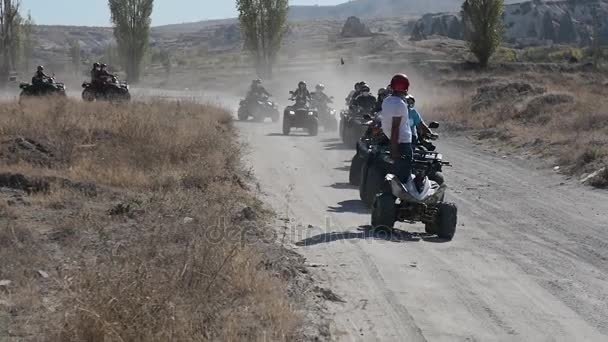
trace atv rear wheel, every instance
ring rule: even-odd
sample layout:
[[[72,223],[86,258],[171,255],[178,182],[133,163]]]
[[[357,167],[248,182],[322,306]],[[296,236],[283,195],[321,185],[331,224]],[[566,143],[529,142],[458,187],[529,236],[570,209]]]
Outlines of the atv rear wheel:
[[[349,184],[355,186],[356,186],[360,185],[361,181],[361,176],[363,164],[363,160],[360,158],[358,154],[356,154],[353,158],[351,162],[351,164],[349,172]]]
[[[449,203],[440,203],[437,208],[438,212],[436,219],[433,223],[426,224],[425,231],[430,234],[436,234],[439,238],[444,239],[449,241],[452,240],[455,234],[457,225],[457,208],[455,204]]]
[[[282,130],[284,135],[289,135],[291,130],[291,126],[290,119],[287,115],[284,115],[283,120],[283,128]]]
[[[374,199],[377,194],[381,192],[383,183],[385,179],[385,175],[382,169],[372,164],[367,167],[367,171],[362,183],[360,185],[360,197],[363,202],[368,208],[372,206]]]
[[[444,178],[443,174],[441,172],[437,172],[434,174],[429,176],[429,180],[436,182],[439,185],[443,185],[445,181]]]
[[[393,229],[394,225],[396,221],[396,214],[397,210],[396,208],[395,197],[391,194],[387,193],[383,193],[376,196],[372,207],[372,215],[371,224],[373,229]]]

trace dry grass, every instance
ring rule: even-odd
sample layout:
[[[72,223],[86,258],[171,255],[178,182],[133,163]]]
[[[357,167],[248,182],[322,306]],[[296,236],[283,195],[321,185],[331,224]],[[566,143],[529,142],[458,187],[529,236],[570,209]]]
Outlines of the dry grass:
[[[16,339],[35,339],[44,337],[59,341],[108,341],[291,340],[298,329],[298,317],[287,298],[286,284],[262,267],[264,258],[256,244],[244,243],[243,236],[250,234],[241,216],[244,207],[259,205],[246,188],[240,160],[241,155],[229,114],[217,108],[189,103],[149,102],[119,107],[59,100],[51,103],[36,101],[23,104],[7,103],[0,106],[0,160],[4,161],[0,171],[42,177],[52,183],[50,192],[34,194],[3,191],[0,195],[0,278],[13,281],[6,290],[0,289],[0,297],[9,305],[12,317],[6,332]],[[86,184],[95,184],[95,193],[81,191]],[[41,277],[37,270],[45,270],[50,277]],[[0,334],[4,332],[0,313]],[[264,222],[252,222],[256,227]]]
[[[472,96],[467,96],[456,101],[452,100],[425,109],[431,116],[464,128],[477,129],[479,138],[492,138],[502,143],[506,143],[535,152],[542,156],[554,158],[563,169],[572,174],[580,175],[598,170],[608,162],[608,91],[604,86],[584,82],[584,74],[579,77],[563,76],[569,80],[555,80],[556,75],[551,75],[543,81],[543,76],[536,74],[529,77],[522,77],[517,79],[536,79],[535,85],[546,89],[545,94],[526,94],[492,102],[491,106],[476,111],[471,109],[474,105],[471,101]],[[476,89],[471,89],[469,94],[474,93]]]

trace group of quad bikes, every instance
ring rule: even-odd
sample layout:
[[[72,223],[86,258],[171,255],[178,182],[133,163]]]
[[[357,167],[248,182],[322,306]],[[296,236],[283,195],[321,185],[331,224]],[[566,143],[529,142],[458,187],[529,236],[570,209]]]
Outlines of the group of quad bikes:
[[[390,141],[379,127],[379,122],[367,114],[362,125],[366,131],[356,144],[356,154],[352,159],[349,175],[349,183],[359,188],[360,199],[371,211],[371,224],[374,229],[393,229],[396,222],[414,223],[419,222],[423,223],[427,234],[435,235],[442,239],[451,240],[455,235],[457,223],[457,209],[455,205],[446,201],[446,192],[447,188],[442,171],[444,166],[452,166],[449,162],[443,160],[442,154],[436,151],[436,147],[431,140],[437,136],[421,136],[414,145],[414,153],[413,172],[411,177],[405,185],[393,173],[394,162],[391,157],[390,148]],[[432,122],[428,127],[434,129],[439,128],[438,122]]]
[[[129,90],[129,85],[125,82],[119,80],[117,76],[112,75],[107,77],[98,84],[93,85],[91,82],[84,82],[82,85],[83,90],[82,95],[82,99],[87,102],[102,101],[116,102],[117,103],[130,101],[131,97]],[[20,84],[21,93],[20,94],[20,99],[35,97],[56,96],[65,97],[67,96],[65,83],[57,83],[54,76],[46,78],[39,82],[25,83]]]
[[[405,185],[394,175],[393,162],[390,153],[390,140],[383,132],[375,113],[365,113],[359,110],[345,110],[340,113],[338,122],[336,111],[329,106],[334,97],[329,97],[327,103],[296,101],[295,105],[286,108],[283,115],[283,135],[289,135],[292,128],[304,128],[313,136],[317,136],[319,125],[324,126],[326,131],[339,131],[340,137],[346,146],[356,146],[356,154],[352,159],[349,175],[349,183],[359,188],[360,199],[371,211],[371,221],[373,229],[394,229],[396,222],[415,223],[419,222],[425,224],[425,232],[445,240],[452,240],[455,234],[457,225],[457,206],[446,201],[446,192],[447,188],[442,171],[444,166],[451,166],[436,149],[432,141],[438,136],[420,136],[414,145],[414,159],[412,176]],[[250,103],[246,100],[241,101],[238,115],[240,120],[247,120],[251,117],[260,122],[270,117],[274,123],[279,121],[278,106],[266,96],[255,103]],[[439,123],[431,122],[428,128],[435,129],[439,128]],[[294,93],[290,92],[292,101]]]
[[[289,135],[293,128],[300,128],[305,130],[312,136],[317,136],[321,125],[325,131],[334,132],[338,129],[337,111],[330,106],[333,102],[333,97],[328,97],[322,101],[313,91],[310,102],[296,98],[294,91],[290,91],[290,101],[295,101],[294,105],[286,107],[283,114],[282,131],[284,135]],[[274,122],[278,122],[280,117],[278,106],[276,103],[271,101],[268,95],[264,95],[254,98],[249,96],[241,101],[237,115],[240,121],[246,121],[252,118],[256,122],[261,122],[268,118]]]

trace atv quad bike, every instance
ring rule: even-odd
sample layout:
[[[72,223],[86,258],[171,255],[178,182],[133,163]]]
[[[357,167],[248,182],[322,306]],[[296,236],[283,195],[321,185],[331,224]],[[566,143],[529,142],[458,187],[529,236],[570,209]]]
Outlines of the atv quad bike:
[[[270,100],[268,96],[265,95],[258,99],[245,99],[240,101],[240,105],[238,111],[238,119],[241,121],[245,121],[252,117],[255,122],[263,122],[266,118],[270,118],[272,122],[276,122],[279,120],[280,116],[278,108],[276,104]]]
[[[440,185],[436,182],[429,179],[427,173],[431,168],[431,161],[414,161],[414,173],[404,185],[394,174],[387,174],[382,193],[376,195],[372,207],[371,224],[374,229],[393,229],[396,221],[411,223],[420,222],[424,223],[426,233],[436,235],[441,239],[452,240],[456,232],[457,220],[457,208],[454,204],[445,202],[446,184]]]
[[[311,93],[312,100],[312,107],[316,109],[319,114],[319,122],[321,126],[323,126],[324,130],[328,132],[335,132],[338,128],[337,111],[329,106],[329,104],[333,103],[333,97],[331,97],[326,101],[321,102],[316,99],[315,93]]]
[[[50,96],[54,95],[66,97],[66,89],[64,83],[56,83],[54,77],[43,80],[42,84],[38,84],[22,83],[18,86],[22,89],[20,96],[20,100],[27,97],[33,97]]]
[[[116,76],[106,77],[106,81],[102,85],[96,86],[89,82],[85,82],[81,85],[84,89],[82,93],[82,99],[87,102],[99,101],[122,102],[128,102],[132,99],[129,90],[129,86],[126,82],[120,81]]]
[[[298,100],[292,97],[288,100],[296,101],[295,105],[286,107],[283,117],[283,135],[289,135],[292,128],[302,128],[307,130],[311,136],[317,136],[319,124],[318,113],[315,109],[310,108],[305,101]],[[290,94],[295,95],[291,91]]]
[[[361,177],[363,166],[367,162],[370,149],[375,145],[386,145],[387,138],[382,132],[377,122],[372,119],[368,114],[363,118],[367,120],[364,124],[367,128],[365,132],[356,145],[356,153],[351,162],[349,173],[349,185],[359,186],[361,182]]]
[[[342,140],[345,145],[355,147],[356,144],[365,132],[367,130],[367,126],[364,125],[368,120],[364,119],[372,114],[370,113],[366,113],[361,109],[353,109],[355,110],[342,111],[340,115],[341,118],[340,123],[339,133]]]
[[[360,179],[359,188],[360,198],[367,207],[371,207],[375,197],[380,191],[386,175],[393,171],[393,162],[390,156],[390,142],[386,136],[382,133],[382,138],[378,138],[372,143],[368,145],[367,151],[361,149],[358,153],[359,157],[363,160],[360,173]],[[425,138],[421,138],[415,146],[413,156],[414,161],[429,162],[429,168],[427,171],[428,178],[436,182],[440,185],[444,184],[443,170],[443,166],[449,166],[449,162],[444,162],[442,154],[435,152],[436,147]],[[433,122],[428,126],[433,129],[440,127],[439,123]]]

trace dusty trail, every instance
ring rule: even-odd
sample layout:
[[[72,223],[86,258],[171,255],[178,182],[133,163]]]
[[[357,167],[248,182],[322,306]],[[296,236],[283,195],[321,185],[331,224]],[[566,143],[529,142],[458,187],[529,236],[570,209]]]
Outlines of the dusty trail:
[[[464,139],[447,139],[440,143],[440,150],[456,166],[445,173],[451,188],[450,198],[459,205],[459,230],[453,242],[441,243],[419,234],[424,228],[419,225],[399,225],[405,232],[386,236],[368,232],[369,212],[359,203],[357,190],[347,185],[349,162],[354,152],[343,148],[331,133],[314,138],[306,136],[281,137],[279,125],[239,123],[243,138],[252,148],[249,160],[269,201],[280,215],[290,218],[284,241],[295,246],[311,263],[320,264],[315,270],[324,287],[330,289],[345,301],[328,303],[332,317],[332,336],[335,340],[432,341],[476,340],[517,341],[606,341],[608,337],[608,194],[564,183],[563,177],[548,172],[534,170],[519,163],[479,151]]]

